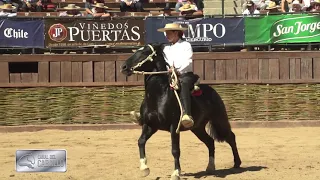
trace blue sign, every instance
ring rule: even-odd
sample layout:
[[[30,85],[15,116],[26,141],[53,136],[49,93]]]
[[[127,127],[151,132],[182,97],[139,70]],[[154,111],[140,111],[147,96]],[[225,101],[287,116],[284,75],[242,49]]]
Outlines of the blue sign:
[[[244,30],[244,18],[240,17],[228,18],[199,18],[187,20],[184,20],[176,18],[166,18],[160,17],[154,18],[150,17],[146,19],[146,38],[145,36],[146,43],[168,43],[165,36],[165,33],[159,32],[158,33],[157,29],[162,28],[168,23],[178,23],[185,27],[189,28],[184,32],[184,36],[185,40],[189,42],[193,45],[220,45],[224,44],[241,45],[243,44],[245,39]]]
[[[44,46],[44,24],[43,20],[18,20],[0,19],[0,47],[22,47],[39,48],[43,48]]]

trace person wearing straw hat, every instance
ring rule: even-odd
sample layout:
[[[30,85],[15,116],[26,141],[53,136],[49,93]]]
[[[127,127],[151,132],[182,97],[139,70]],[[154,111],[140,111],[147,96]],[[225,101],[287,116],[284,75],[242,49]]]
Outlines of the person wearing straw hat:
[[[183,28],[180,24],[174,23],[169,23],[163,28],[158,29],[157,31],[165,33],[169,44],[164,47],[163,51],[165,55],[165,59],[170,66],[175,68],[180,80],[181,84],[180,99],[184,110],[182,120],[181,122],[184,127],[188,128],[192,127],[194,123],[193,119],[191,115],[191,91],[194,87],[195,83],[198,79],[193,72],[193,60],[192,62],[193,50],[191,44],[183,39],[183,32],[189,28]]]
[[[274,1],[270,1],[268,5],[268,7],[266,7],[266,10],[268,10],[268,13],[274,13],[279,12],[278,7]]]
[[[13,17],[17,15],[17,13],[12,12],[17,9],[16,8],[16,7],[11,4],[3,4],[5,5],[1,5],[0,8],[0,16],[2,17],[6,16],[4,17]]]
[[[181,15],[191,15],[195,12],[197,11],[197,6],[195,4],[191,4],[187,3],[185,4],[181,7],[179,8],[180,14]]]
[[[92,14],[90,14],[94,17],[109,17],[110,15],[109,11],[108,13],[107,11],[108,7],[103,4],[105,3],[97,3],[91,6],[95,7],[92,10]]]
[[[62,9],[67,10],[62,12],[58,15],[61,17],[63,16],[76,17],[82,16],[84,15],[80,12],[79,8],[80,10],[80,7],[75,5],[76,4],[68,4],[67,6]]]

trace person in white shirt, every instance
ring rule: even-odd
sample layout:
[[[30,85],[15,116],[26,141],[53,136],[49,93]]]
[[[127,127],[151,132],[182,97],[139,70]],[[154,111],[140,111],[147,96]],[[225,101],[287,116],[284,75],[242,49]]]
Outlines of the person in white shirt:
[[[163,51],[165,55],[165,59],[169,65],[174,67],[179,77],[181,84],[181,89],[180,96],[181,101],[184,111],[181,123],[185,128],[189,128],[193,126],[194,122],[191,113],[191,92],[194,87],[194,85],[198,78],[193,72],[193,60],[192,62],[193,51],[192,47],[190,43],[182,39],[183,35],[183,31],[188,29],[181,27],[181,25],[173,23],[169,23],[163,28],[158,29],[159,32],[164,32],[166,37],[170,44],[166,45]]]

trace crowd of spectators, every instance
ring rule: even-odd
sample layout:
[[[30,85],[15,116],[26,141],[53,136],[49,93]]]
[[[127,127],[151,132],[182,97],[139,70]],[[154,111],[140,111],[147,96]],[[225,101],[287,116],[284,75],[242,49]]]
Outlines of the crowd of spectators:
[[[100,17],[106,17],[110,16],[110,8],[105,4],[104,0],[86,0],[82,7],[78,6],[75,4],[68,4],[64,7],[60,8],[57,8],[57,5],[51,2],[51,0],[0,0],[0,16],[7,16],[9,17],[16,16],[18,12],[48,12],[59,11],[59,16],[68,16],[75,17],[79,16]],[[172,16],[172,10],[176,12],[181,16],[186,15],[203,15],[203,10],[204,6],[203,4],[203,0],[177,0],[176,6],[171,9],[169,3],[166,3],[164,9],[160,10],[164,13],[160,14],[163,16]],[[121,0],[119,4],[119,12],[147,12],[143,7],[145,2],[142,0]]]
[[[247,1],[242,5],[243,9],[242,14],[245,15],[251,15],[260,14],[262,10],[263,11],[269,13],[283,13],[304,12],[311,12],[320,11],[320,0],[249,0],[251,1]]]

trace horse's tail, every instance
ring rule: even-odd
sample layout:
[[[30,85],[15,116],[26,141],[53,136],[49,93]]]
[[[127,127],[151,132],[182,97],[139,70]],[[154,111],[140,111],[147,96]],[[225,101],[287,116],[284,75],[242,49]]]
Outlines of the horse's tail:
[[[225,141],[232,131],[231,130],[231,126],[228,120],[228,118],[225,106],[223,101],[219,95],[214,89],[212,95],[213,105],[212,116],[206,126],[206,131],[210,136],[216,140],[216,141],[221,142]]]

